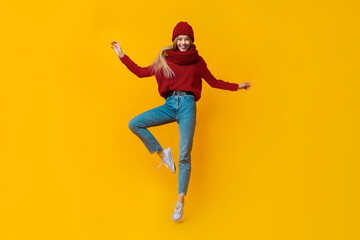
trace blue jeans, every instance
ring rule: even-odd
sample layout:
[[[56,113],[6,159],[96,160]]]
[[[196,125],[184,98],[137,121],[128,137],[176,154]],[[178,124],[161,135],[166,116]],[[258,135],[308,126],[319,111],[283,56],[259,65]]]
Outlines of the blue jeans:
[[[194,97],[195,96],[183,93],[178,94],[180,95],[173,95],[166,98],[164,105],[155,108],[147,111],[133,118],[129,123],[129,127],[143,142],[151,154],[159,151],[163,149],[157,140],[147,128],[161,125],[177,121],[179,128],[180,141],[179,168],[178,179],[179,183],[178,188],[178,194],[183,193],[186,195],[190,178],[191,168],[191,153],[196,122],[196,102]]]

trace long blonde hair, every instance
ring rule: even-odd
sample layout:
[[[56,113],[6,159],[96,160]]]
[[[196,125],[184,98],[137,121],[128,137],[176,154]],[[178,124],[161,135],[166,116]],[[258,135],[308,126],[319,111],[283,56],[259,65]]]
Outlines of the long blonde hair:
[[[155,59],[151,64],[151,69],[153,74],[160,73],[158,72],[162,71],[165,77],[168,78],[176,77],[174,72],[173,71],[168,65],[164,57],[167,55],[167,50],[174,50],[174,52],[177,48],[177,45],[178,35],[174,40],[172,45],[167,46],[161,49],[159,53]],[[190,38],[190,48],[193,44],[193,42]]]

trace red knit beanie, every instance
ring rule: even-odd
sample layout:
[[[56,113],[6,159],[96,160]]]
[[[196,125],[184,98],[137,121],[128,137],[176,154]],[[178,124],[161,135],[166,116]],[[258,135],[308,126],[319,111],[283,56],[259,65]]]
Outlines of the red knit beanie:
[[[192,27],[186,22],[182,22],[181,20],[175,27],[173,31],[172,41],[174,41],[175,37],[182,34],[187,35],[191,38],[194,43],[194,35]]]

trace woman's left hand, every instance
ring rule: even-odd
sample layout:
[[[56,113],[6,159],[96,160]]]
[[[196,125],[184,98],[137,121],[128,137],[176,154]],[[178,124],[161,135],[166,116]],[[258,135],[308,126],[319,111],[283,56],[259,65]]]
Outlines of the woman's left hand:
[[[239,90],[242,89],[249,90],[252,85],[248,82],[245,82],[241,84],[240,83],[238,88]]]

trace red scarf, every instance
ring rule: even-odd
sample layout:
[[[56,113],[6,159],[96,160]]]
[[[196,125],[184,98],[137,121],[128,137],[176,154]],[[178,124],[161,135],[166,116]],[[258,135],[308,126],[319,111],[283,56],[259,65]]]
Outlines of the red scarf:
[[[194,45],[191,47],[187,50],[188,51],[182,52],[178,49],[174,50],[167,50],[167,58],[172,62],[179,65],[185,65],[197,62],[199,58],[199,55],[195,45]]]

